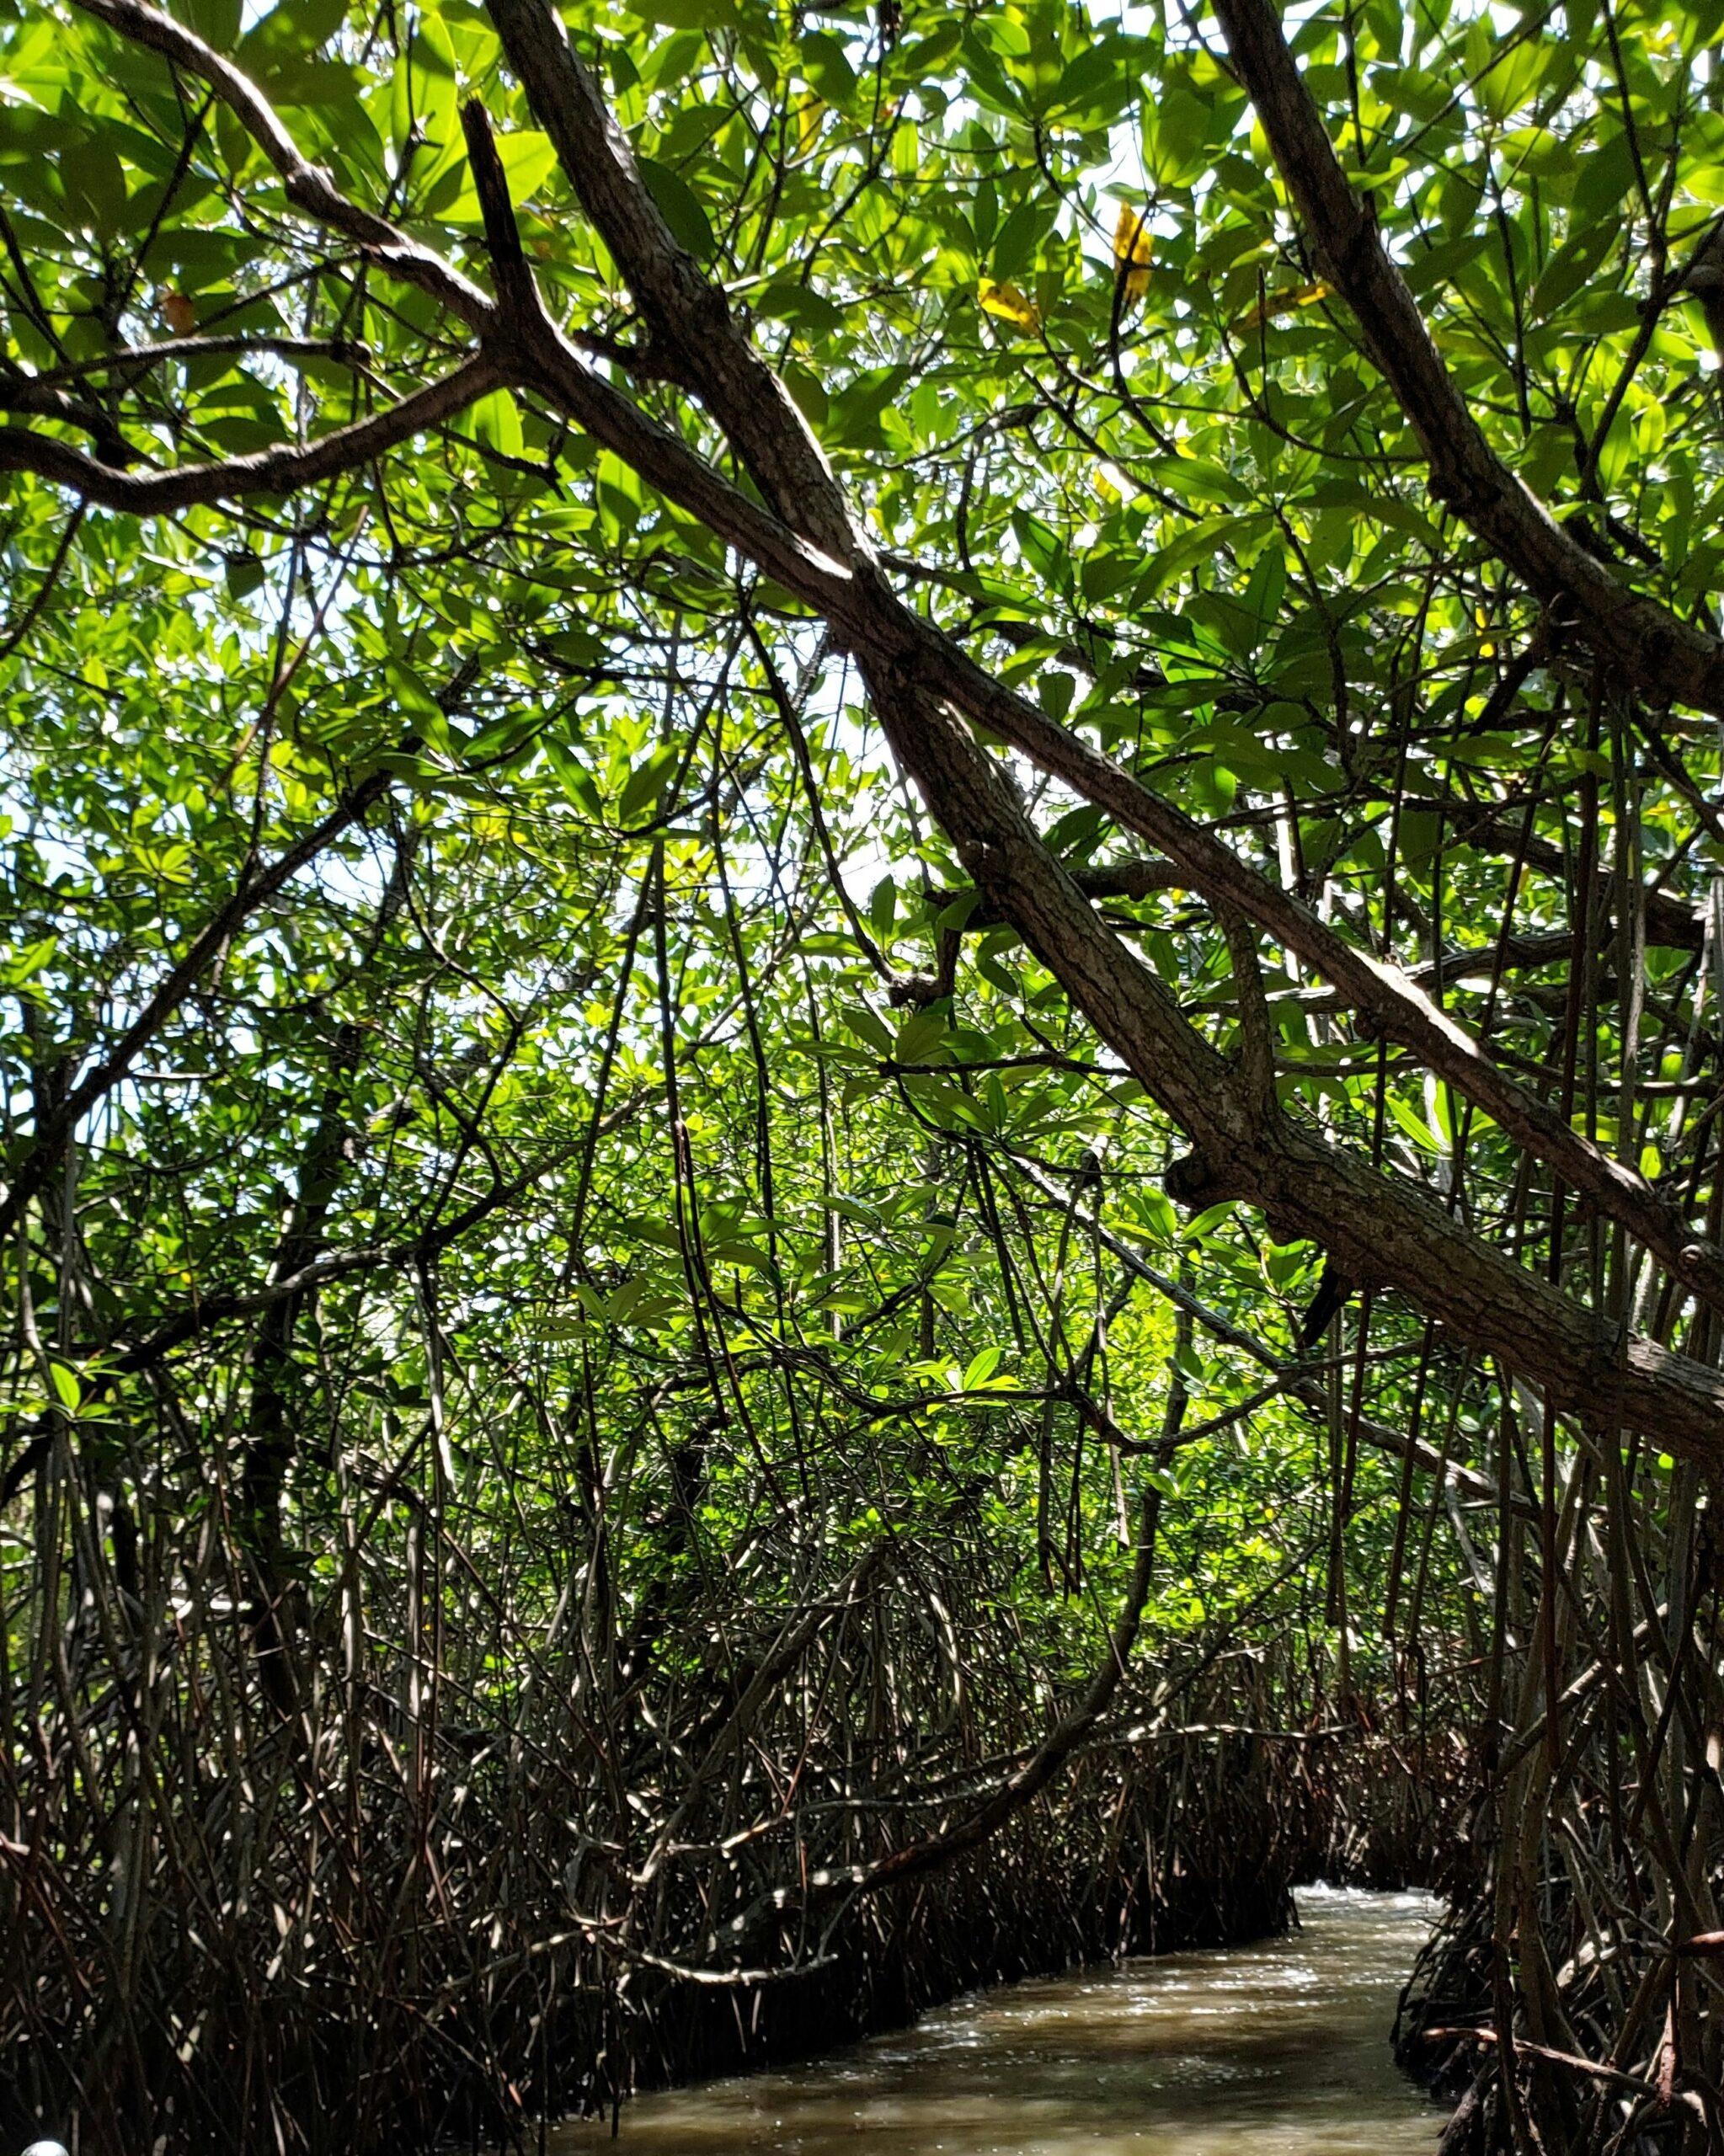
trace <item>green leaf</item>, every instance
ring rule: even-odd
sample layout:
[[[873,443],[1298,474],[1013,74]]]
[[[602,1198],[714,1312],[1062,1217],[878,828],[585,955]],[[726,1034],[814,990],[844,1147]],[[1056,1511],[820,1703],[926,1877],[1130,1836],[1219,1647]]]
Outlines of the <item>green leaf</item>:
[[[990,1346],[982,1349],[972,1358],[963,1371],[959,1390],[966,1392],[979,1390],[989,1382],[1004,1359],[1005,1350],[998,1346]]]
[[[933,925],[937,933],[955,932],[962,930],[981,900],[982,894],[979,889],[972,889],[962,892],[936,916]]]
[[[934,1050],[943,1043],[947,1029],[944,1020],[929,1010],[915,1012],[901,1024],[891,1052],[896,1061],[914,1064],[929,1060]]]
[[[243,18],[242,0],[178,0],[173,10],[199,36],[220,52],[231,51],[239,44]]]
[[[642,157],[638,162],[645,184],[678,243],[702,264],[711,260],[716,251],[717,241],[703,206],[685,179],[678,172],[649,157]]]
[[[845,310],[805,285],[780,280],[767,286],[753,299],[755,313],[766,318],[787,321],[813,338],[826,335],[841,328],[846,321]]]
[[[464,140],[456,112],[456,61],[448,30],[438,15],[426,12],[419,17],[408,50],[408,67],[415,115],[424,147],[415,162],[414,179],[417,184],[428,184],[440,172],[464,154]]]
[[[704,30],[731,25],[736,19],[736,9],[731,0],[627,0],[628,12],[642,19],[675,29]]]
[[[1529,314],[1535,322],[1548,319],[1567,303],[1601,264],[1617,236],[1605,226],[1584,228],[1567,241],[1550,260],[1528,296]]]
[[[803,35],[798,45],[804,79],[826,103],[841,110],[848,109],[856,97],[857,77],[842,41],[828,32],[815,30]]]
[[[1492,118],[1501,123],[1524,104],[1535,93],[1551,56],[1551,51],[1535,38],[1524,37],[1486,72],[1476,86],[1481,104]]]
[[[227,555],[223,566],[224,579],[229,596],[236,600],[243,599],[263,585],[267,579],[267,565],[259,557],[251,552],[238,552]]]
[[[1150,173],[1165,185],[1180,186],[1196,178],[1206,162],[1206,147],[1211,120],[1211,109],[1188,90],[1176,88],[1156,99],[1144,125],[1144,155]]]
[[[505,456],[519,458],[523,455],[523,438],[518,408],[510,392],[499,390],[477,401],[462,417],[456,430],[478,443]]]
[[[557,154],[547,135],[536,131],[524,130],[498,136],[497,144],[511,201],[518,209],[538,194],[558,168]],[[427,199],[428,211],[444,222],[480,227],[483,219],[470,173],[463,162],[451,164]],[[445,202],[442,190],[455,189]]]
[[[654,750],[645,760],[632,768],[620,796],[617,809],[618,820],[626,825],[637,823],[650,810],[657,810],[681,760],[681,751],[676,744],[666,744]]]
[[[1001,225],[993,248],[992,269],[996,280],[1007,280],[1023,276],[1033,266],[1040,237],[1052,219],[1053,205],[1033,195],[1013,206]]]
[[[0,964],[0,980],[6,987],[15,990],[31,981],[48,965],[58,947],[59,937],[51,933],[14,949]]]
[[[1433,1156],[1442,1155],[1447,1150],[1441,1138],[1399,1095],[1390,1092],[1387,1097],[1387,1106],[1396,1124],[1419,1150]]]
[[[446,722],[440,702],[419,673],[406,663],[391,660],[385,670],[398,707],[404,716],[417,722],[427,739],[441,738],[446,732]]]
[[[242,68],[264,88],[274,90],[279,70],[320,51],[341,26],[347,15],[347,0],[277,0],[277,3],[246,32],[239,42],[236,57]]]
[[[1572,229],[1579,235],[1608,220],[1636,186],[1634,147],[1620,125],[1600,128],[1595,125],[1586,130],[1580,175],[1575,187],[1572,205]],[[1620,230],[1606,224],[1607,238],[1621,239]]]
[[[113,238],[127,227],[129,195],[120,157],[107,142],[99,140],[86,141],[60,169],[69,201],[83,222],[100,237]]]
[[[882,1058],[890,1057],[895,1053],[893,1032],[877,1014],[862,1006],[851,1006],[841,1012],[842,1022],[851,1033]]]

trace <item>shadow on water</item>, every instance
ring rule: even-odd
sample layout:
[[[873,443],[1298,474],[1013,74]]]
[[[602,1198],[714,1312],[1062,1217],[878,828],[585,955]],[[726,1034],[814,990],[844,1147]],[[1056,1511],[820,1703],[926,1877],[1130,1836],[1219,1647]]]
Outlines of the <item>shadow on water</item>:
[[[1388,2047],[1396,1995],[1435,1913],[1426,1897],[1316,1887],[1298,1893],[1301,1929],[1254,1946],[1177,1955],[1003,1988],[929,2014],[915,2027],[808,2066],[642,2099],[623,2112],[622,2137],[640,2156],[758,2152],[766,2156],[826,2156],[865,2146],[905,2156],[1392,2156],[1434,2149],[1444,2116],[1397,2073]],[[583,2126],[555,2136],[557,2156],[590,2156],[607,2137]]]

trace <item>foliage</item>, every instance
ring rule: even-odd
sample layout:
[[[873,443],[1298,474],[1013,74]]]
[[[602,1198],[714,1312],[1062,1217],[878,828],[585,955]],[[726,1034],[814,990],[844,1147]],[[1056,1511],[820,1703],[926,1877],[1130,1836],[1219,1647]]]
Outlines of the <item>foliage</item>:
[[[147,1940],[180,1920],[136,1882],[197,1864],[243,1727],[258,1811],[359,1789],[382,1748],[409,1813],[458,1838],[462,1758],[567,1743],[566,1843],[546,1840],[535,1906],[616,1981],[649,1965],[729,1978],[816,1954],[815,1931],[761,1917],[953,1831],[1107,1668],[1136,1551],[1154,1543],[1136,1666],[1102,1731],[1173,1727],[1183,1689],[1246,1647],[1274,1672],[1255,1709],[1412,1734],[1415,1703],[1473,1742],[1480,1785],[1540,1812],[1560,1761],[1512,1742],[1607,1640],[1629,1674],[1598,1736],[1685,1825],[1636,1865],[1704,1930],[1715,1861],[1700,1470],[1723,1459],[1716,1297],[1696,1262],[1717,1242],[1718,709],[1671,698],[1610,646],[1572,586],[1539,587],[1457,499],[1438,499],[1419,413],[1348,300],[1227,33],[1184,10],[672,0],[565,11],[575,50],[608,101],[684,291],[729,303],[703,353],[627,260],[600,176],[523,85],[530,0],[355,10],[336,0],[0,7],[0,435],[10,609],[1,644],[9,1029],[0,1705],[9,1745],[7,1830],[63,1864],[88,1830],[102,1870],[67,1965],[101,1951],[118,2004],[78,2024],[117,2107],[142,2101]],[[1723,8],[1380,4],[1302,14],[1290,45],[1356,198],[1428,323],[1436,353],[1493,456],[1545,505],[1554,536],[1710,639],[1723,564],[1716,206],[1724,202]],[[863,617],[824,601],[830,506],[775,491],[724,398],[737,329],[793,402],[910,622],[958,643],[1048,727],[1220,837],[1257,880],[1225,897],[966,709],[1034,828],[1029,871],[995,887]],[[1192,1057],[1265,1092],[1225,1176],[1146,1037],[1046,907],[1080,893]],[[494,141],[527,270],[581,384],[520,364]],[[1673,1690],[1642,1700],[1635,1626],[1684,1612],[1663,1655],[1704,1662],[1706,1700],[1666,1748]],[[211,1925],[237,1970],[252,1897],[309,1901],[274,1872],[266,1823]],[[1509,1970],[1536,2042],[1579,2048],[1533,1948]],[[1680,2050],[1716,2080],[1716,2036],[1685,1992]],[[584,416],[643,414],[652,469]],[[1383,961],[1364,1000],[1311,952]],[[761,504],[805,552],[750,552]]]

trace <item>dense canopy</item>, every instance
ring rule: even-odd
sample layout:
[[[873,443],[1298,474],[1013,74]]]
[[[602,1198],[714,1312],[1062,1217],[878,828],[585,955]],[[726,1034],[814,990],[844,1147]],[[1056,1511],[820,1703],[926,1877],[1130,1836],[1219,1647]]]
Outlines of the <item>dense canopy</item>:
[[[0,2118],[81,2125],[86,2145],[316,2148],[481,2131],[841,2023],[856,1972],[905,1964],[862,2020],[1014,1966],[1276,1921],[1290,1874],[1316,1860],[1438,1881],[1452,1916],[1424,1980],[1428,2061],[1470,2104],[1453,2146],[1716,2148],[1722,2136],[1720,1551],[1708,1507],[1724,1454],[1724,4],[1094,7],[1076,1],[430,0],[0,0],[0,808],[5,866],[0,1532]]]

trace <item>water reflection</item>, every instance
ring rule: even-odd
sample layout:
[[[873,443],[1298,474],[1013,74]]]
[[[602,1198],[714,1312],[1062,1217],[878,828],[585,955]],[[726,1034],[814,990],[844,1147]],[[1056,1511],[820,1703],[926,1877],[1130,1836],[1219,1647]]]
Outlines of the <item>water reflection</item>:
[[[859,2146],[910,2156],[1390,2156],[1434,2149],[1444,2116],[1398,2075],[1386,2047],[1396,1995],[1434,1913],[1424,1897],[1316,1888],[1300,1892],[1300,1931],[1255,1947],[1174,1956],[1002,1988],[930,2014],[915,2027],[806,2067],[642,2099],[623,2112],[622,2138],[635,2155],[855,2156]],[[559,2156],[593,2156],[603,2137],[593,2128],[572,2127],[554,2137]]]

